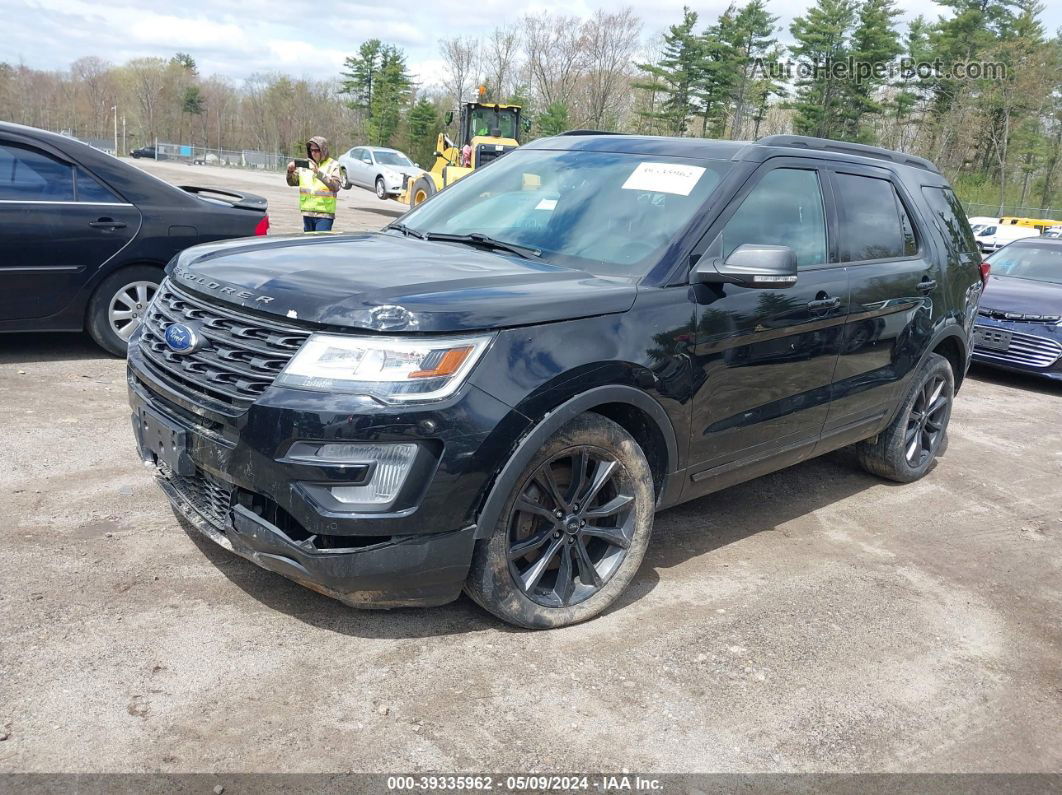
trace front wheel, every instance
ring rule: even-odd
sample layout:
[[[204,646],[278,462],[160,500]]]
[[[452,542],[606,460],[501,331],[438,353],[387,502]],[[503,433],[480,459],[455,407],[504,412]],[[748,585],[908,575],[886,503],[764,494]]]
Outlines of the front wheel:
[[[555,433],[529,462],[507,499],[493,535],[477,545],[465,590],[479,605],[506,621],[526,628],[556,628],[591,619],[614,602],[633,579],[641,563],[651,535],[655,497],[652,473],[641,447],[619,424],[590,412],[576,418]]]
[[[148,305],[157,290],[162,278],[162,270],[149,266],[135,266],[120,270],[105,279],[96,290],[89,303],[86,321],[86,329],[95,341],[107,351],[117,356],[125,356],[130,336],[140,326]]]
[[[341,169],[341,180],[343,189],[350,190],[353,186],[351,182],[350,182],[345,169]]]
[[[868,472],[898,482],[913,482],[926,474],[938,454],[942,452],[946,444],[946,434],[954,397],[954,374],[947,359],[937,354],[930,354],[915,378],[900,410],[888,427],[872,440],[857,444],[860,463]]]
[[[383,177],[378,177],[375,183],[375,191],[378,198],[382,200],[386,200],[389,197]]]

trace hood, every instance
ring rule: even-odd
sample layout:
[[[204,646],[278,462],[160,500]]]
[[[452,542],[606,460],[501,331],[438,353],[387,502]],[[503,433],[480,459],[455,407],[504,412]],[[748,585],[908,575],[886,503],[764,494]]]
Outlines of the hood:
[[[176,285],[210,298],[313,324],[387,332],[452,332],[537,324],[626,311],[633,303],[638,288],[631,282],[597,277],[589,273],[450,243],[424,241],[381,232],[320,237],[253,238],[196,246],[181,253],[171,272]]]
[[[321,162],[329,158],[329,149],[327,139],[321,136],[313,136],[306,142],[306,149],[307,157],[310,158],[309,145],[312,143],[317,145],[321,152]]]
[[[996,275],[991,275],[979,302],[979,309],[984,312],[992,311],[1042,315],[1062,315],[1062,285],[1047,282]]]

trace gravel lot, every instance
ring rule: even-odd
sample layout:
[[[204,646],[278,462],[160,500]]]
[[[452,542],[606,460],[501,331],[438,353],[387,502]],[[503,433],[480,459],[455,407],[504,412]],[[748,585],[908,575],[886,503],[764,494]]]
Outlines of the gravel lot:
[[[1061,771],[1062,752],[1062,387],[975,370],[956,401],[947,454],[920,483],[896,487],[864,474],[838,453],[662,513],[639,577],[619,608],[579,627],[540,633],[513,632],[465,600],[431,610],[359,612],[308,591],[182,531],[134,453],[122,364],[75,335],[0,335],[0,517],[0,771],[81,772],[488,770],[785,771]],[[167,178],[244,187],[269,197],[274,232],[297,229],[296,194],[275,176],[152,163],[148,168]],[[377,228],[402,209],[362,190],[342,193],[339,229]]]

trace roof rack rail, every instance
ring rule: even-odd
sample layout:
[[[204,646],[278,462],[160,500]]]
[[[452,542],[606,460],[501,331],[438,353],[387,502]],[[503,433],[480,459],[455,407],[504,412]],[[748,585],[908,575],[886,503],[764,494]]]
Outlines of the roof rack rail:
[[[866,157],[872,157],[940,174],[939,169],[930,161],[924,158],[869,145],[798,135],[771,135],[756,140],[755,145],[794,148],[812,149]]]
[[[559,135],[564,136],[602,135],[623,135],[623,133],[612,131],[607,131],[588,129],[575,129],[560,133]]]

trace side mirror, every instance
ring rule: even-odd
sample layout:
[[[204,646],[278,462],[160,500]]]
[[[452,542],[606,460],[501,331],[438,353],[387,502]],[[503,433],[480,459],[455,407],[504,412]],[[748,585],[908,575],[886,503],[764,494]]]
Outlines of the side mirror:
[[[444,115],[444,124],[449,127],[453,121],[454,115],[453,111],[447,111]]]
[[[742,244],[724,261],[714,258],[703,260],[697,264],[691,275],[691,283],[731,283],[742,287],[775,289],[789,287],[797,282],[797,260],[795,252],[788,246],[757,244]]]

